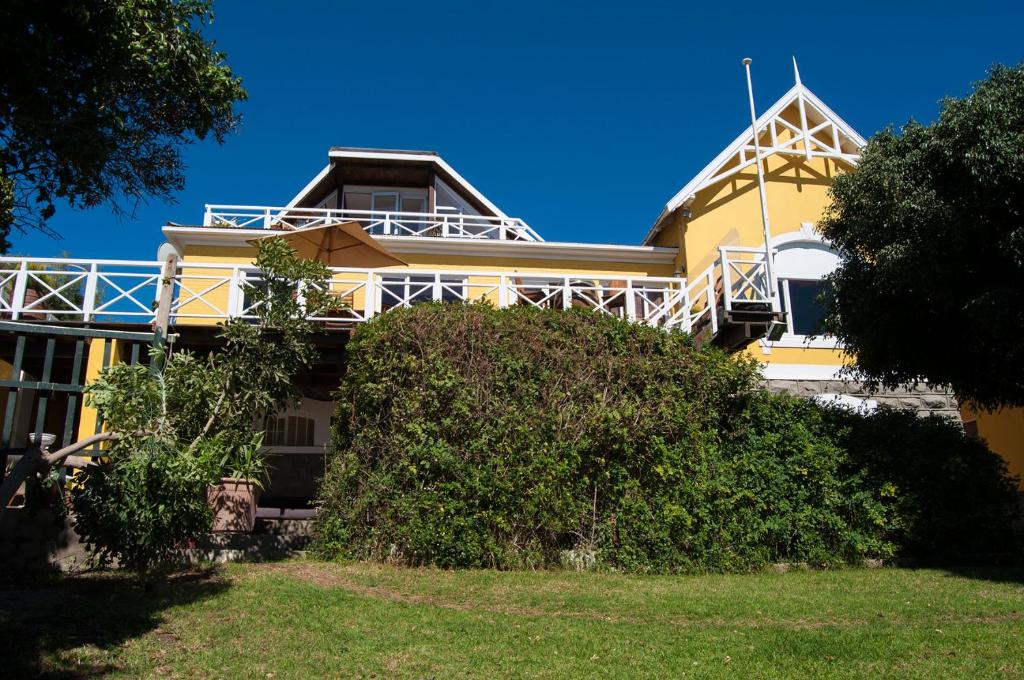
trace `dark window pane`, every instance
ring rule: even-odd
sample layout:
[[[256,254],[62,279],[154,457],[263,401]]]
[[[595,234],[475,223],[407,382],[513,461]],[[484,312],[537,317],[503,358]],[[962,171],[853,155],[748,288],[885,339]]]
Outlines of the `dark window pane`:
[[[792,316],[793,332],[799,335],[813,335],[820,334],[824,317],[824,309],[818,300],[818,297],[824,289],[824,281],[812,281],[790,280],[788,284],[789,288],[790,312]]]

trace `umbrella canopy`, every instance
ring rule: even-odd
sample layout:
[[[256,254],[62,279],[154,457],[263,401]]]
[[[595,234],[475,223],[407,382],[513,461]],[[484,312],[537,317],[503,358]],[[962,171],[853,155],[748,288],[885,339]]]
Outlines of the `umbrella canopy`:
[[[317,260],[329,266],[344,267],[374,268],[409,264],[394,255],[367,233],[358,222],[351,221],[295,230],[282,234],[277,234],[251,239],[249,243],[258,244],[261,240],[271,238],[282,238],[292,246],[299,257]]]

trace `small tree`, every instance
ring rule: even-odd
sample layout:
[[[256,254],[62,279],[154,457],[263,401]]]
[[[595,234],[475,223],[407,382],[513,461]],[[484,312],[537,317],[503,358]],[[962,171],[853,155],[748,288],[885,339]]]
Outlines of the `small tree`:
[[[897,133],[887,128],[869,141],[857,171],[838,177],[831,188],[832,206],[819,225],[824,236],[839,248],[844,259],[828,281],[826,330],[841,340],[856,359],[857,371],[871,382],[890,388],[921,380],[952,387],[960,397],[986,408],[1024,404],[1024,265],[1024,67],[995,66],[965,99],[944,99],[938,121],[927,126],[911,121]]]
[[[209,530],[211,515],[204,496],[207,484],[256,456],[261,441],[260,430],[265,417],[300,396],[294,377],[313,363],[317,353],[312,341],[317,326],[306,318],[325,309],[327,270],[321,263],[298,259],[288,244],[281,239],[272,239],[263,243],[256,262],[263,282],[252,290],[256,323],[238,319],[227,320],[220,334],[224,348],[204,358],[183,350],[165,356],[162,350],[153,350],[153,370],[140,364],[109,367],[85,392],[108,429],[120,435],[102,464],[90,470],[74,499],[76,530],[100,563],[115,562],[146,576],[165,563],[184,542]]]

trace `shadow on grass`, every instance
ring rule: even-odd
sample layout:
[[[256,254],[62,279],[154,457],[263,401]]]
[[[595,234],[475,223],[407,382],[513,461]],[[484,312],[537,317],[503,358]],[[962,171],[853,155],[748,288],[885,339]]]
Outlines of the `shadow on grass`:
[[[964,566],[958,567],[942,566],[938,568],[943,570],[954,576],[997,583],[1016,584],[1024,585],[1024,566],[1018,565],[1012,566]]]
[[[69,663],[64,653],[79,647],[92,646],[107,652],[127,641],[158,629],[163,621],[162,612],[170,607],[195,602],[214,596],[231,586],[218,570],[212,568],[177,574],[147,590],[130,576],[111,573],[45,577],[21,582],[0,583],[0,676],[7,678],[74,678],[97,677],[119,670],[108,663],[81,658]]]

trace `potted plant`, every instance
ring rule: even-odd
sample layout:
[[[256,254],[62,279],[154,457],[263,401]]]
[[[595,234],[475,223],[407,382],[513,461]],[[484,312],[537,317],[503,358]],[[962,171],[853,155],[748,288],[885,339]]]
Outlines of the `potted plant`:
[[[207,498],[214,515],[212,531],[251,533],[255,526],[257,504],[268,470],[265,453],[262,451],[264,432],[255,433],[249,440],[225,447],[219,466],[220,482],[208,488]]]

